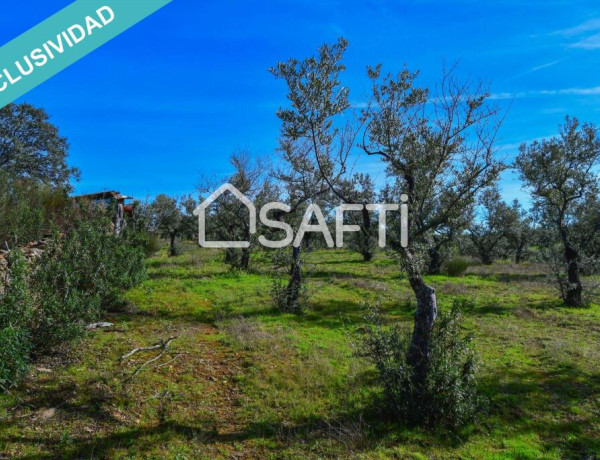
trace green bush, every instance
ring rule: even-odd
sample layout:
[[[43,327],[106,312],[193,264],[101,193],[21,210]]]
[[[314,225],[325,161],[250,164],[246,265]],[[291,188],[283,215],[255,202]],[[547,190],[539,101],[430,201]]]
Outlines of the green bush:
[[[449,276],[456,277],[463,276],[466,271],[470,265],[470,263],[467,259],[460,257],[455,257],[447,261],[444,265],[444,272]]]
[[[13,248],[41,238],[48,233],[52,226],[58,226],[62,228],[63,222],[62,216],[68,214],[69,203],[65,191],[34,183],[22,178],[18,179],[12,178],[5,174],[0,172],[0,214],[2,218],[0,222],[0,242],[9,244]]]
[[[5,390],[13,386],[26,372],[31,346],[30,334],[27,330],[18,328],[11,326],[0,329],[0,390]]]
[[[160,236],[159,236],[155,234],[149,234],[147,237],[147,241],[145,247],[146,254],[148,257],[153,255],[159,251],[162,245],[161,241]]]
[[[16,382],[23,374],[31,354],[44,353],[56,345],[74,338],[83,333],[87,324],[98,319],[103,311],[121,301],[123,291],[139,283],[145,275],[144,239],[133,234],[117,237],[109,232],[110,223],[105,216],[92,215],[75,218],[66,234],[55,232],[43,254],[32,271],[18,250],[11,251],[9,259],[9,281],[4,292],[0,297],[0,388],[7,388]]]
[[[378,372],[378,381],[383,388],[388,405],[396,417],[402,422],[430,427],[444,427],[450,429],[456,429],[474,420],[482,402],[477,392],[475,376],[476,372],[476,356],[471,344],[471,336],[462,336],[460,326],[460,316],[458,306],[454,305],[446,315],[441,311],[432,333],[432,343],[430,363],[427,373],[425,384],[416,388],[414,384],[413,370],[407,361],[411,335],[397,326],[386,327],[382,325],[380,320],[375,316],[375,325],[370,328],[364,340],[361,355],[373,362]]]
[[[43,349],[75,337],[84,330],[85,325],[97,318],[102,311],[121,302],[122,292],[142,281],[145,273],[143,247],[133,244],[125,238],[118,237],[106,231],[110,223],[104,218],[98,216],[90,218],[81,218],[75,221],[69,233],[62,238],[56,233],[51,243],[43,255],[34,277],[34,291],[46,294],[39,298],[39,313],[35,326],[36,347]]]
[[[0,389],[7,389],[24,374],[27,368],[27,360],[32,347],[30,334],[28,327],[33,316],[33,300],[28,285],[29,270],[26,261],[19,250],[11,252],[7,260],[10,279],[0,300]]]

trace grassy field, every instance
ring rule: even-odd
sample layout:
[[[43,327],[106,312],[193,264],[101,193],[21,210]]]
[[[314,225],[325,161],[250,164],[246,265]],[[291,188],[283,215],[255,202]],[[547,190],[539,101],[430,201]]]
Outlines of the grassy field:
[[[373,367],[356,356],[355,349],[370,304],[378,304],[389,321],[398,321],[410,328],[414,306],[407,281],[401,277],[396,262],[381,254],[369,264],[348,251],[322,251],[310,254],[307,261],[310,309],[301,317],[276,312],[270,298],[272,279],[268,255],[255,254],[251,272],[232,272],[223,263],[219,253],[194,248],[173,259],[162,254],[149,260],[149,280],[127,294],[131,310],[106,316],[115,327],[93,331],[71,349],[35,363],[25,383],[0,398],[0,458],[325,458],[464,458],[521,459],[594,458],[600,455],[600,305],[579,309],[563,308],[535,265],[496,264],[490,267],[472,267],[463,278],[436,276],[427,279],[437,288],[441,309],[448,308],[454,299],[463,299],[465,329],[474,333],[481,360],[479,384],[489,403],[480,421],[456,434],[431,433],[389,422],[381,413],[381,392],[376,383]],[[119,357],[136,348],[148,346],[175,336],[164,354],[135,373],[143,364],[159,355],[162,350],[140,351],[124,361]]]

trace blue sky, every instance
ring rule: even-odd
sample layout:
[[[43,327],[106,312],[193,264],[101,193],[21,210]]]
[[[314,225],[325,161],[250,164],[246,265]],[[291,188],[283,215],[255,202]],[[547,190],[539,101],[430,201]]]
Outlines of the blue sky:
[[[202,174],[228,173],[228,155],[237,148],[247,148],[256,155],[272,155],[275,149],[280,126],[274,112],[286,103],[284,86],[267,72],[278,60],[311,55],[321,43],[332,42],[341,34],[351,42],[346,57],[347,70],[343,78],[354,102],[366,100],[369,86],[364,67],[381,62],[388,71],[400,70],[404,64],[421,72],[421,84],[434,84],[445,62],[460,61],[460,75],[489,81],[494,98],[511,109],[501,131],[502,154],[513,159],[520,142],[551,136],[567,113],[600,125],[600,4],[596,1],[533,0],[463,1],[422,0],[406,1],[210,1],[174,0],[171,4],[21,98],[46,109],[71,144],[70,163],[82,169],[81,181],[75,184],[78,194],[108,189],[129,193],[140,199],[160,193],[178,194],[193,192]],[[22,0],[5,4],[0,19],[0,44],[6,43],[70,3],[66,0]],[[513,172],[503,176],[502,187],[506,199],[525,198]],[[360,159],[360,168],[384,180],[382,165],[372,158]]]

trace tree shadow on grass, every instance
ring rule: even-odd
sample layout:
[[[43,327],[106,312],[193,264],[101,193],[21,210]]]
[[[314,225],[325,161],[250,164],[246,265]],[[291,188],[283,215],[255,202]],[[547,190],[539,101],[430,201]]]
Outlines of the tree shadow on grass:
[[[184,440],[188,446],[195,446],[200,454],[223,452],[223,448],[245,451],[255,449],[252,443],[244,445],[244,441],[268,440],[269,452],[273,453],[274,443],[277,449],[284,449],[294,444],[323,446],[323,441],[327,444],[328,454],[348,455],[381,446],[381,442],[393,435],[408,440],[415,436],[434,444],[457,448],[464,441],[461,437],[427,433],[422,430],[405,426],[395,422],[390,414],[379,409],[386,406],[383,400],[375,399],[365,408],[339,412],[328,417],[312,417],[292,423],[280,420],[250,423],[241,430],[220,433],[209,420],[199,423],[182,423],[171,419],[155,425],[121,429],[100,435],[73,436],[67,443],[61,435],[16,435],[0,436],[0,445],[12,443],[42,449],[45,453],[18,457],[23,459],[60,458],[108,458],[115,449],[126,449],[142,455],[156,452],[157,445],[166,445],[171,441]],[[250,454],[254,458],[264,457],[258,451]]]
[[[597,431],[599,426],[592,427],[593,422],[598,423],[594,415],[598,409],[586,409],[590,414],[582,414],[573,410],[587,404],[599,404],[593,401],[600,392],[600,374],[585,374],[575,366],[561,366],[561,368],[540,373],[533,373],[525,371],[507,371],[490,375],[480,380],[481,387],[490,398],[490,415],[497,416],[501,421],[503,426],[510,426],[517,433],[532,433],[538,436],[546,450],[558,449],[564,458],[593,458],[600,453],[600,438]]]

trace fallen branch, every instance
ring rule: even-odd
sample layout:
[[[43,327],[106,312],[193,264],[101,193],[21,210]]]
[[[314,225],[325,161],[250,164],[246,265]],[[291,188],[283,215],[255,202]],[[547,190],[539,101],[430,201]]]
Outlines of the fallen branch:
[[[120,359],[121,362],[139,352],[146,351],[161,350],[161,352],[156,356],[145,362],[138,367],[125,381],[125,383],[130,381],[134,378],[146,367],[154,362],[158,361],[165,354],[170,343],[178,337],[170,337],[166,340],[161,340],[157,343],[151,346],[147,347],[141,347],[137,348],[122,356]],[[169,361],[170,362],[177,358],[178,354],[177,356]]]
[[[155,367],[157,368],[157,369],[165,366],[171,363],[181,356],[181,353],[179,353],[176,355],[170,360]]]
[[[133,350],[122,356],[121,356],[120,360],[121,362],[139,352],[146,351],[150,351],[160,349],[166,349],[171,341],[175,340],[177,337],[171,336],[166,341],[161,339],[160,341],[153,345],[148,347],[140,347]]]
[[[114,326],[114,324],[109,322],[95,322],[97,323],[93,323],[86,326],[86,330],[92,330],[102,328],[108,328]]]

